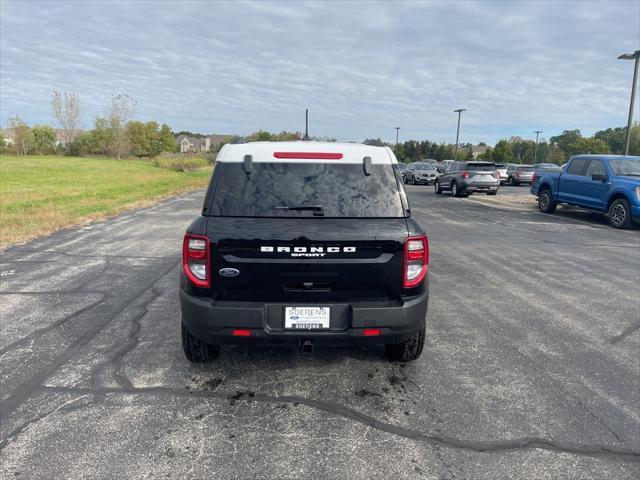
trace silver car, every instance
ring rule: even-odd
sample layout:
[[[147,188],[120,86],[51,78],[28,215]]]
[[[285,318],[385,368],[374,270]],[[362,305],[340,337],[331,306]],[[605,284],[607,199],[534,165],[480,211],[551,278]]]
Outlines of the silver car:
[[[485,193],[488,195],[496,195],[500,185],[500,176],[496,168],[494,163],[486,162],[464,162],[453,162],[448,166],[446,171],[437,178],[434,185],[435,193],[440,194],[446,190],[452,192],[452,195],[457,197],[466,196],[473,193]]]
[[[508,165],[504,164],[500,164],[496,163],[495,165],[496,169],[500,175],[500,185],[504,185],[506,182],[508,177],[507,176]]]
[[[531,184],[533,176],[535,169],[533,165],[513,165],[508,168],[507,173],[507,183],[511,185],[517,186],[523,183]]]
[[[438,171],[436,169],[434,164],[430,163],[420,163],[416,162],[411,164],[410,164],[405,172],[405,183],[410,183],[414,185],[434,183],[438,175]]]

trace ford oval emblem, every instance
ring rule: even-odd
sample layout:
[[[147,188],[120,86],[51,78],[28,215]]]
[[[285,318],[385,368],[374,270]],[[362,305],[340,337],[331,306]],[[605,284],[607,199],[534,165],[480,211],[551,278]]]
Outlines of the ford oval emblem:
[[[219,270],[219,274],[222,276],[227,277],[234,277],[238,276],[241,272],[237,269],[233,268],[223,268]]]

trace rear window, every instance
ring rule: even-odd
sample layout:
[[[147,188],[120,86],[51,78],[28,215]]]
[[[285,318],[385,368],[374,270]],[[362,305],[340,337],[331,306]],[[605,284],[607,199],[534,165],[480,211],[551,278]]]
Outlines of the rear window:
[[[486,163],[480,164],[475,164],[471,163],[466,166],[466,170],[473,171],[478,171],[495,170],[495,165]]]
[[[535,171],[535,168],[532,166],[527,166],[525,167],[518,167],[517,170],[520,171]]]
[[[416,164],[414,167],[415,170],[435,170],[435,166],[434,166],[430,164]]]
[[[624,159],[617,159],[609,161],[609,165],[615,175],[628,176],[640,176],[640,158],[628,158]]]
[[[251,174],[245,174],[242,163],[218,163],[216,167],[218,178],[211,204],[210,216],[258,217],[313,217],[315,212],[308,210],[288,210],[287,207],[322,207],[321,216],[337,218],[400,218],[405,216],[400,196],[399,187],[391,165],[373,165],[371,176],[364,174],[362,164],[333,164],[326,162],[293,163],[255,162]]]

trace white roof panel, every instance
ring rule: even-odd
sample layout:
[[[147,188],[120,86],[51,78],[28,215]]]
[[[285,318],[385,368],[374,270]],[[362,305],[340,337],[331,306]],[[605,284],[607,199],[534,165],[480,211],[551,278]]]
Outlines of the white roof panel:
[[[251,155],[253,162],[279,162],[291,163],[314,162],[362,163],[364,157],[371,157],[373,164],[387,164],[398,163],[390,148],[386,147],[379,147],[353,143],[316,142],[310,141],[296,141],[294,142],[254,142],[242,144],[227,144],[222,148],[217,157],[216,162],[243,162],[245,155]]]

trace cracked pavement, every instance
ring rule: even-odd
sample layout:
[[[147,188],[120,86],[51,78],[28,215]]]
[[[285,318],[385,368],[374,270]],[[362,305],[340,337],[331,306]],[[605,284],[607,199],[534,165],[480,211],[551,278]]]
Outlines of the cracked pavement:
[[[548,217],[528,208],[516,210],[433,194],[432,187],[408,187],[413,211],[431,238],[430,299],[425,350],[418,362],[394,365],[385,360],[383,348],[319,349],[309,356],[288,348],[224,347],[218,362],[204,365],[190,365],[182,355],[179,331],[178,277],[183,231],[199,210],[204,192],[196,192],[78,229],[62,231],[27,244],[6,249],[0,255],[0,477],[5,478],[436,478],[639,478],[640,467],[640,232],[612,230],[601,215],[565,208]],[[527,188],[509,187],[510,193],[526,194]]]

